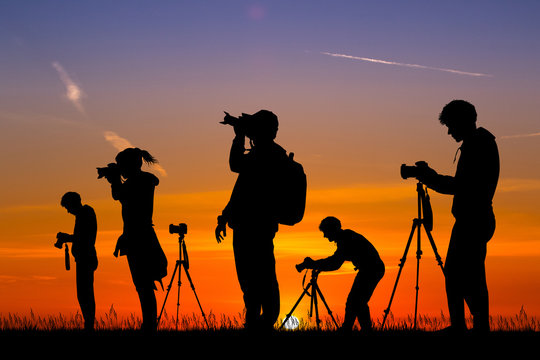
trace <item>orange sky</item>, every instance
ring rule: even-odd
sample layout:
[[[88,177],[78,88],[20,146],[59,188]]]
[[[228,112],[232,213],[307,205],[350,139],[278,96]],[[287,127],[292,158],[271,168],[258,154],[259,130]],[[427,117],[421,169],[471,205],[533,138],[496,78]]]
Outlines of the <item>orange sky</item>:
[[[340,217],[344,225],[365,235],[378,249],[387,267],[387,272],[376,291],[371,302],[373,317],[379,317],[387,307],[399,264],[416,212],[416,184],[411,180],[385,186],[367,185],[345,188],[309,190],[307,214],[302,223],[293,227],[282,226],[275,240],[283,317],[290,310],[302,291],[302,276],[293,267],[306,256],[318,258],[330,255],[335,249],[317,230],[318,222],[326,215],[333,214]],[[31,309],[36,313],[74,312],[78,309],[75,295],[74,272],[63,270],[63,253],[52,246],[56,231],[71,231],[73,218],[54,203],[40,207],[3,210],[2,225],[5,236],[1,265],[2,308],[14,312],[26,313]],[[164,282],[165,287],[169,283],[178,254],[178,238],[168,233],[168,223],[188,223],[187,243],[190,260],[190,273],[205,313],[237,315],[242,309],[241,294],[237,284],[231,245],[231,235],[219,246],[213,237],[213,229],[216,212],[227,199],[229,191],[157,195],[155,220],[159,238],[169,259],[169,275]],[[504,181],[498,199],[506,199],[508,205],[499,207],[499,227],[496,235],[490,243],[487,263],[492,315],[514,315],[523,306],[529,315],[539,313],[537,288],[540,269],[536,260],[540,254],[540,249],[533,244],[540,234],[538,226],[529,225],[528,236],[515,241],[516,226],[529,219],[520,220],[504,207],[511,206],[519,191],[505,190]],[[106,198],[86,201],[96,208],[100,225],[97,246],[100,264],[96,274],[95,285],[98,314],[105,314],[112,305],[121,314],[138,313],[138,302],[124,258],[114,259],[111,254],[120,228],[119,205]],[[422,248],[419,313],[437,316],[446,310],[443,278],[434,258],[427,237],[422,232]],[[405,316],[413,313],[416,263],[416,244],[413,240],[391,309],[394,314]],[[349,265],[340,270],[320,276],[319,283],[332,310],[339,316],[343,315],[344,303],[354,275]],[[439,253],[444,259],[452,221],[448,213],[451,199],[430,192],[435,213],[434,236]],[[180,300],[182,313],[200,312],[184,274]],[[170,315],[175,313],[177,284],[175,279],[166,308]],[[309,300],[304,301],[294,314],[306,317]],[[158,303],[162,304],[166,292],[158,291]],[[22,224],[29,219],[37,219],[27,225]]]

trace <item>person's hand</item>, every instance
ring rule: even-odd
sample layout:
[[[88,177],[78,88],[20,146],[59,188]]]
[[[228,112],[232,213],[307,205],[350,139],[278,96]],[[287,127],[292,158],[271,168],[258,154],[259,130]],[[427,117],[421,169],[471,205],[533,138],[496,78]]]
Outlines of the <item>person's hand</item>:
[[[224,239],[225,236],[226,238],[226,221],[225,223],[220,215],[218,218],[218,224],[216,227],[215,231],[215,235],[217,242],[217,243],[221,243]]]
[[[105,176],[106,180],[112,185],[117,185],[122,183],[121,177],[120,173],[116,173],[114,174],[110,174]]]
[[[418,175],[417,178],[420,182],[427,183],[429,183],[432,179],[438,175],[436,171],[430,167],[429,167],[427,163],[423,162],[417,162]]]
[[[69,241],[69,234],[61,232],[58,232],[56,237],[59,242],[64,243]]]

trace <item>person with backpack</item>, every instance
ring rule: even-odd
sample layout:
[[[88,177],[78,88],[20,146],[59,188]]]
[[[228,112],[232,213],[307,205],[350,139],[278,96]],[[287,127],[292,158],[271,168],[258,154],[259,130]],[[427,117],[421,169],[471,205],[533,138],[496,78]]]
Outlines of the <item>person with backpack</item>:
[[[249,330],[271,330],[279,317],[280,305],[279,287],[276,273],[273,241],[280,223],[292,225],[302,219],[305,205],[305,175],[301,166],[292,159],[283,148],[274,141],[278,130],[278,117],[269,110],[261,110],[252,115],[244,114],[237,118],[226,113],[223,123],[234,126],[235,137],[230,150],[229,163],[231,171],[238,173],[238,177],[227,205],[218,218],[218,223],[215,232],[217,242],[221,243],[226,235],[227,224],[233,231],[233,248],[237,275],[245,306],[245,328]],[[250,143],[251,147],[247,152],[245,146],[246,138]],[[283,209],[294,209],[293,214]]]

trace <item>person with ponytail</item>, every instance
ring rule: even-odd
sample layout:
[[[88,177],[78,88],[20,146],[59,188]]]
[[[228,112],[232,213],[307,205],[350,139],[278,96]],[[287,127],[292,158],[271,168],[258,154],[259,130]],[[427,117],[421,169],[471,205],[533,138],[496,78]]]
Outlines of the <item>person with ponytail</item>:
[[[155,175],[141,170],[143,161],[147,164],[153,164],[158,162],[148,151],[137,148],[127,148],[116,155],[117,172],[113,175],[105,176],[111,185],[113,199],[119,201],[122,206],[123,232],[117,243],[114,255],[126,256],[133,281],[139,297],[143,317],[142,330],[153,332],[157,327],[157,306],[155,294],[155,281],[162,283],[162,279],[167,275],[167,260],[154,230],[152,217],[155,186],[159,185],[159,180]]]

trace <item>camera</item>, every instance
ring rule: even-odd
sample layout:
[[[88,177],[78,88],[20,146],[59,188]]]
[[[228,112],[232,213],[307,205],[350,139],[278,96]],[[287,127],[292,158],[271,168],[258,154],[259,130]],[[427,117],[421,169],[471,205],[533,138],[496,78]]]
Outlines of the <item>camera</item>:
[[[310,258],[309,257],[305,258],[303,262],[294,266],[298,272],[301,272],[306,269],[312,269],[314,264],[313,265],[314,261]]]
[[[405,164],[402,164],[400,170],[401,177],[404,179],[407,179],[412,177],[416,178],[425,174],[425,170],[429,169],[427,162],[423,161],[417,161],[414,166],[409,166]]]
[[[225,117],[221,124],[230,125],[239,130],[249,138],[252,138],[255,129],[254,128],[253,120],[249,120],[250,116],[246,114],[242,114],[241,116],[237,117],[231,116],[229,113],[225,112]]]
[[[105,177],[106,178],[120,176],[120,171],[118,165],[115,163],[110,163],[105,167],[98,167],[97,169],[98,175],[98,179]]]
[[[170,224],[169,226],[169,230],[170,234],[177,234],[181,236],[187,234],[187,226],[185,223],[181,223],[178,225]]]
[[[66,242],[65,236],[66,238],[66,234],[59,232],[56,236],[57,240],[54,245],[56,248],[61,249],[62,249],[63,244]]]

